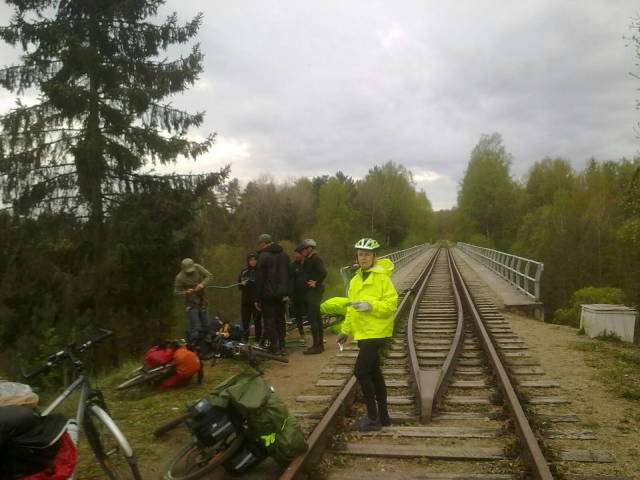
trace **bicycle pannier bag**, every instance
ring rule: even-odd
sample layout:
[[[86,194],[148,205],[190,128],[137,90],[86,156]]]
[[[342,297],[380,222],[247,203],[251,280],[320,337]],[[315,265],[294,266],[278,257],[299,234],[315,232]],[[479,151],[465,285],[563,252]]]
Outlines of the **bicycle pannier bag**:
[[[47,468],[35,474],[20,478],[20,480],[65,480],[72,477],[77,461],[77,449],[69,433],[65,432],[60,439],[60,445],[55,457]]]
[[[0,462],[1,468],[0,478],[19,478],[36,473],[51,467],[60,447],[60,439],[66,431],[67,420],[63,415],[55,414],[43,417],[31,408],[19,406],[0,407]]]
[[[235,475],[244,473],[258,464],[268,456],[266,449],[259,443],[246,438],[241,446],[230,459],[225,462],[224,466],[227,472]]]
[[[221,408],[212,406],[209,410],[200,417],[195,419],[193,431],[199,442],[205,445],[214,445],[225,439],[232,433],[237,431],[226,410]]]

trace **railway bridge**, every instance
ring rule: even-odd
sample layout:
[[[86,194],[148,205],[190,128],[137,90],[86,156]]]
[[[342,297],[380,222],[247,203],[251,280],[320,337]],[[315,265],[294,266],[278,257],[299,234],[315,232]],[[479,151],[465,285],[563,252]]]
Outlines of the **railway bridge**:
[[[392,255],[397,265],[393,280],[401,296],[394,335],[384,357],[383,368],[388,388],[392,426],[370,433],[355,433],[348,426],[363,408],[357,403],[358,387],[352,372],[358,348],[355,344],[348,345],[323,367],[311,389],[296,397],[293,412],[303,423],[310,447],[307,453],[299,457],[280,475],[279,479],[324,478],[331,480],[377,479],[502,480],[526,478],[586,480],[620,480],[626,477],[615,474],[615,458],[607,449],[606,439],[600,438],[571,410],[572,399],[564,395],[559,380],[550,377],[505,316],[509,310],[528,315],[531,323],[543,319],[544,311],[538,295],[544,265],[537,262],[463,244],[452,248],[424,245]],[[253,478],[265,478],[266,471],[256,471]]]

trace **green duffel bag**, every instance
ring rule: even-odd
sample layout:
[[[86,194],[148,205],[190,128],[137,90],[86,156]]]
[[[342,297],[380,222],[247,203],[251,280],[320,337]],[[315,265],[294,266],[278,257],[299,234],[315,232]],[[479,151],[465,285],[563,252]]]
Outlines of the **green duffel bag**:
[[[302,430],[298,418],[294,416],[288,416],[282,426],[280,433],[276,435],[272,455],[277,462],[283,466],[287,465],[297,456],[307,451],[308,447]]]
[[[254,372],[245,372],[229,378],[217,386],[208,398],[213,405],[225,408],[231,406],[247,421],[248,429],[252,435],[263,443],[269,453],[281,464],[285,464],[300,453],[306,451],[307,447],[304,435],[296,418],[289,415],[286,405],[278,399],[272,386],[265,381],[260,375]]]
[[[228,408],[230,402],[242,416],[247,418],[249,413],[258,409],[265,404],[269,396],[273,393],[272,388],[257,372],[244,372],[228,378],[214,388],[210,395],[209,399],[212,404],[223,408]]]

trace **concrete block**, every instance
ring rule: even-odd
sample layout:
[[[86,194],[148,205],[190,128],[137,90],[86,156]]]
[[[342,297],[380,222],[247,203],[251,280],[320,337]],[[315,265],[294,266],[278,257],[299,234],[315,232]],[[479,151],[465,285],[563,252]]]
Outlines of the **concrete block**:
[[[623,341],[636,344],[640,343],[640,328],[638,318],[638,313],[635,309],[622,305],[596,304],[586,304],[582,306],[580,326],[590,338],[608,334],[614,334]]]

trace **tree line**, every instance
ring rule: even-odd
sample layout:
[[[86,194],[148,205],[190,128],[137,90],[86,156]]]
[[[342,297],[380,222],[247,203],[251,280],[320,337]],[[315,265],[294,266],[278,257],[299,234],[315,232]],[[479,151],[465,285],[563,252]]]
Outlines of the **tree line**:
[[[512,158],[498,133],[482,136],[472,153],[459,189],[457,207],[450,210],[435,212],[436,236],[494,248],[544,262],[545,266],[542,284],[542,300],[545,304],[546,319],[575,326],[579,323],[580,303],[624,303],[636,306],[640,304],[640,157],[615,159],[590,159],[583,168],[574,168],[568,159],[552,157],[539,160],[529,170],[524,179],[515,179],[510,171]],[[640,16],[631,20],[631,35],[626,38],[640,60]],[[640,78],[639,73],[632,73],[633,77]],[[635,105],[640,110],[640,100]]]
[[[0,215],[0,228],[4,233],[0,238],[0,348],[6,352],[17,351],[29,356],[45,353],[52,346],[86,334],[100,325],[117,331],[118,351],[130,352],[141,349],[156,336],[183,335],[183,306],[172,296],[173,280],[183,257],[192,257],[212,271],[215,285],[224,286],[234,283],[248,253],[255,251],[257,235],[268,231],[291,253],[300,239],[312,237],[319,243],[321,254],[332,270],[329,280],[334,293],[341,293],[338,268],[353,261],[353,245],[358,238],[369,235],[380,239],[387,251],[431,240],[433,233],[433,213],[425,193],[416,190],[409,171],[400,165],[390,162],[372,169],[359,181],[339,173],[311,179],[301,178],[283,184],[266,178],[250,182],[242,189],[227,169],[214,178],[216,183],[201,191],[168,187],[161,191],[132,193],[121,198],[105,217],[101,225],[103,251],[96,252],[92,223],[63,211],[48,211],[26,216],[5,212]],[[239,299],[236,288],[210,291],[211,312],[239,321]]]
[[[542,293],[547,319],[575,325],[578,319],[575,310],[567,312],[575,293],[583,289],[575,298],[583,303],[614,303],[623,301],[633,305],[640,305],[640,247],[640,158],[612,160],[590,159],[582,169],[575,169],[566,158],[546,158],[536,162],[522,180],[515,179],[511,172],[511,157],[499,134],[483,135],[472,152],[459,189],[457,208],[435,212],[436,236],[497,249],[544,262]]]

